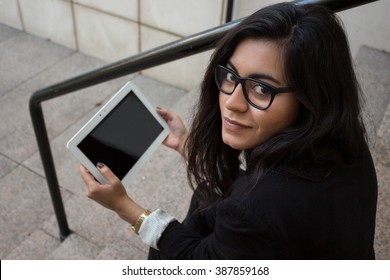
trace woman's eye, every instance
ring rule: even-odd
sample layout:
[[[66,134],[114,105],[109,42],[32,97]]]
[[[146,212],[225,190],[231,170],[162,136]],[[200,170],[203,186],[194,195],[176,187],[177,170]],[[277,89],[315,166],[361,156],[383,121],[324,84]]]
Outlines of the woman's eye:
[[[269,88],[259,84],[258,84],[256,85],[255,85],[253,89],[254,89],[257,94],[263,95],[267,95],[271,93],[270,89]]]
[[[235,82],[235,78],[233,74],[231,73],[227,73],[226,78],[227,81],[231,82]]]

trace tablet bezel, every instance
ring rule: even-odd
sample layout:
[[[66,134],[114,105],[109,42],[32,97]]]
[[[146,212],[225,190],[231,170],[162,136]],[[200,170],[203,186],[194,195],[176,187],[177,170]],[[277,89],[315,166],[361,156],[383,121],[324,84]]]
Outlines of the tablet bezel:
[[[137,87],[132,82],[128,82],[113,96],[107,102],[68,142],[66,146],[74,155],[91,173],[101,184],[106,184],[107,181],[92,162],[78,147],[79,143],[100,124],[111,111],[129,94],[135,94],[142,103],[157,122],[161,125],[162,129],[160,133],[142,155],[121,180],[121,181],[126,187],[137,172],[138,172],[146,161],[161,144],[169,133],[169,129],[168,125],[162,117],[157,113],[155,109]]]

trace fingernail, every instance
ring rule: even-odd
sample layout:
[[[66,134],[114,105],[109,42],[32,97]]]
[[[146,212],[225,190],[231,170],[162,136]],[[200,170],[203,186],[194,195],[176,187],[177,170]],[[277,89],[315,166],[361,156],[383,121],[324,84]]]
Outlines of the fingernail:
[[[98,162],[97,165],[98,168],[103,168],[104,166],[104,164],[100,162]]]
[[[155,108],[159,109],[163,109],[161,107],[158,106]]]

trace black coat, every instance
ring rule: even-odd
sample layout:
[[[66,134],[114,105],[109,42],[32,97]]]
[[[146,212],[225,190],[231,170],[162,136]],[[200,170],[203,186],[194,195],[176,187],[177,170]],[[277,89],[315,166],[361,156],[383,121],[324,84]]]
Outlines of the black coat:
[[[229,196],[214,207],[199,213],[195,212],[197,205],[197,195],[193,196],[188,214],[183,223],[175,222],[170,224],[164,232],[158,243],[160,252],[150,248],[149,259],[315,259],[375,259],[373,247],[377,197],[377,184],[374,166],[369,154],[350,167],[337,170],[321,182],[313,182],[278,172],[270,172],[258,182],[253,181],[253,176],[243,173],[231,187]]]

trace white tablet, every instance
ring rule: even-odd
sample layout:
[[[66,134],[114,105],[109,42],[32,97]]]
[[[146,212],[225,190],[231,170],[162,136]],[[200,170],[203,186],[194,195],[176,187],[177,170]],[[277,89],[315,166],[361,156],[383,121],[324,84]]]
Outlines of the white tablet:
[[[98,170],[96,166],[98,162],[102,162],[111,169],[124,185],[127,185],[131,179],[167,136],[169,132],[168,126],[164,119],[156,112],[154,107],[149,103],[136,86],[129,81],[68,141],[67,147],[92,174],[99,182],[103,184],[107,182]]]

